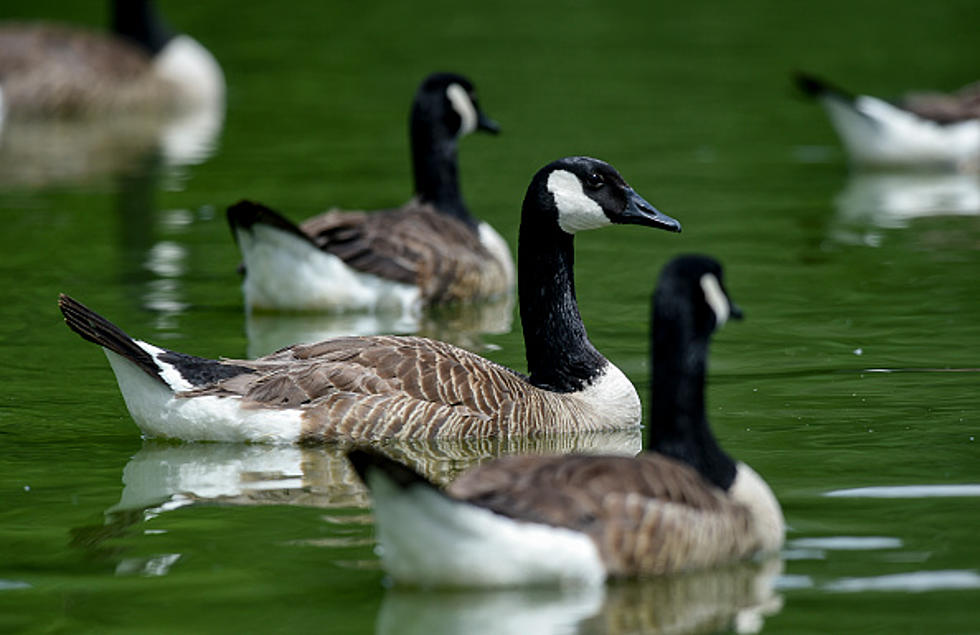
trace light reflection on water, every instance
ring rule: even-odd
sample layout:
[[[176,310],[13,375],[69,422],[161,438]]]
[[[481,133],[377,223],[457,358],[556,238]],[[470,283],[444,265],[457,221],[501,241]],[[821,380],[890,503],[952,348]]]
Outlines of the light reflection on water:
[[[938,484],[936,485],[911,485],[866,487],[837,490],[826,492],[823,496],[832,497],[855,498],[934,498],[957,497],[973,497],[980,496],[980,484]]]

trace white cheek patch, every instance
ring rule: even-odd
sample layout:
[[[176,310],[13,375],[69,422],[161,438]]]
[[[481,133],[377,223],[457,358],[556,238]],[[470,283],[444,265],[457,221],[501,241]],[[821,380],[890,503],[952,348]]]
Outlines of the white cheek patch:
[[[476,131],[478,120],[478,115],[475,107],[466,90],[458,84],[454,83],[448,86],[446,90],[446,95],[454,109],[461,119],[461,124],[458,136],[461,137]]]
[[[714,312],[716,316],[716,328],[719,328],[725,324],[730,314],[730,305],[727,297],[722,290],[719,282],[715,275],[708,273],[701,276],[700,283],[707,303]]]
[[[556,170],[549,175],[547,185],[549,191],[553,196],[558,212],[558,223],[562,230],[570,234],[574,234],[578,231],[593,229],[612,224],[598,203],[586,195],[577,176],[565,170]]]

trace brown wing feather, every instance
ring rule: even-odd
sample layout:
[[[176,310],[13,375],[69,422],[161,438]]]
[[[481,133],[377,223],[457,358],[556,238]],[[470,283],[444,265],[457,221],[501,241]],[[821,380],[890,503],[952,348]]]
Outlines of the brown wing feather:
[[[952,94],[932,93],[913,93],[906,96],[901,103],[904,108],[925,118],[944,123],[953,123],[971,119],[980,118],[980,81],[967,86]]]
[[[373,213],[332,211],[307,220],[299,226],[324,250],[337,256],[354,269],[389,279],[420,286],[424,302],[435,303],[501,294],[507,291],[506,276],[502,268],[482,245],[476,233],[465,223],[437,211],[431,206],[412,201],[402,207]]]
[[[452,345],[417,337],[374,336],[338,338],[314,344],[294,346],[256,360],[225,360],[257,371],[225,380],[204,389],[182,393],[181,397],[212,395],[241,397],[246,407],[302,407],[306,424],[304,435],[308,440],[454,437],[493,436],[503,432],[528,433],[522,414],[530,410],[517,402],[515,395],[531,390],[532,413],[544,410],[543,398],[517,373]],[[555,426],[560,431],[562,421],[570,422],[576,413],[559,410]]]
[[[153,75],[150,57],[141,50],[125,41],[105,34],[56,25],[28,24],[13,23],[0,27],[0,75],[4,80],[4,100],[11,113],[47,116],[69,116],[145,109],[162,110],[176,105],[171,85]]]
[[[515,519],[569,528],[588,534],[595,542],[611,575],[661,574],[739,559],[759,548],[749,530],[749,510],[728,500],[723,493],[686,465],[661,455],[643,454],[637,457],[505,457],[469,471],[447,488],[449,494]]]

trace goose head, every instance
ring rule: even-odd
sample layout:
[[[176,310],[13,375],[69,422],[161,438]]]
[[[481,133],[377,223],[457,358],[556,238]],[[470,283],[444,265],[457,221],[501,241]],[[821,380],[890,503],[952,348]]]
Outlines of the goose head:
[[[693,335],[705,339],[731,319],[742,319],[743,312],[731,299],[725,287],[722,265],[711,257],[699,255],[686,255],[675,258],[664,268],[653,299],[655,315],[677,319],[686,314],[686,320],[693,329]]]
[[[415,96],[412,111],[413,124],[418,125],[424,123],[452,139],[457,139],[476,131],[482,131],[497,135],[500,129],[499,124],[487,116],[480,107],[475,87],[466,77],[453,73],[434,73],[423,80]]]
[[[647,226],[680,233],[682,227],[678,221],[658,211],[626,182],[616,169],[604,161],[587,157],[578,156],[564,158],[548,164],[536,174],[528,190],[525,207],[529,203],[539,210],[545,210],[553,215],[551,219],[566,234],[573,235],[580,231],[597,228],[613,224],[631,224]]]

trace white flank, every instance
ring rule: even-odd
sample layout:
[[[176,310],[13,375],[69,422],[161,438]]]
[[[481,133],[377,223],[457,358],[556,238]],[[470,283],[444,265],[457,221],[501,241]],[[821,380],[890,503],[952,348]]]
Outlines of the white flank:
[[[458,84],[454,83],[448,86],[446,90],[446,95],[452,106],[461,119],[460,129],[457,136],[462,137],[475,131],[478,123],[478,115],[475,107],[466,90]]]
[[[822,101],[836,129],[849,153],[860,163],[890,165],[949,164],[961,167],[976,167],[980,154],[980,120],[976,119],[953,124],[944,125],[928,120],[874,97],[860,96],[852,104],[833,97],[827,97]]]
[[[513,259],[507,243],[497,231],[486,222],[480,222],[478,229],[479,240],[483,246],[491,255],[496,260],[500,263],[505,270],[508,282],[508,286],[513,286],[515,279],[515,268]]]
[[[407,312],[416,310],[420,300],[420,289],[416,286],[388,280],[351,269],[340,259],[319,249],[302,238],[270,226],[260,224],[252,227],[251,231],[238,229],[236,231],[246,270],[243,288],[246,304],[249,308],[305,311],[382,310]]]
[[[548,177],[547,187],[553,196],[558,212],[558,223],[562,230],[570,234],[574,234],[578,231],[598,228],[611,224],[610,220],[605,214],[599,204],[585,194],[579,178],[572,173],[565,170],[555,170]]]
[[[642,417],[642,406],[634,385],[623,372],[610,362],[607,363],[601,374],[590,384],[580,391],[568,394],[568,398],[583,402],[587,408],[596,413],[603,427],[621,427],[631,425],[640,425]]]
[[[294,409],[278,410],[259,408],[243,409],[239,397],[224,398],[213,396],[182,398],[127,359],[111,351],[104,349],[115,374],[128,410],[145,436],[181,439],[188,441],[208,441],[294,443],[299,439],[302,428],[300,412]],[[173,367],[158,361],[166,381],[182,385],[189,385]],[[141,342],[137,343],[147,350],[161,350]]]
[[[743,462],[737,462],[736,477],[728,493],[731,499],[748,507],[752,515],[755,533],[759,540],[760,550],[764,552],[774,552],[783,545],[785,533],[785,524],[780,505],[769,486],[753,469]]]
[[[582,533],[541,524],[515,521],[471,504],[453,500],[422,484],[401,488],[378,469],[371,469],[368,474],[382,565],[396,582],[426,586],[461,587],[496,587],[555,584],[597,585],[603,583],[606,574],[597,549],[592,540]]]
[[[154,65],[157,75],[177,85],[180,89],[182,105],[191,107],[208,104],[223,104],[225,92],[225,80],[220,66],[210,52],[194,39],[186,35],[177,35],[154,57]]]
[[[730,305],[727,297],[721,288],[721,286],[716,276],[710,273],[707,273],[701,276],[700,283],[706,301],[715,314],[716,318],[716,328],[721,328],[726,322],[730,314]]]

